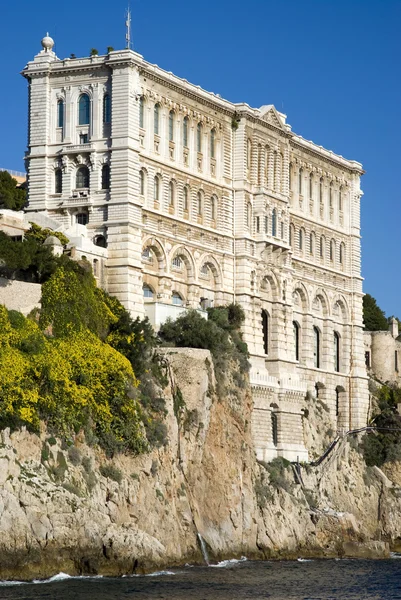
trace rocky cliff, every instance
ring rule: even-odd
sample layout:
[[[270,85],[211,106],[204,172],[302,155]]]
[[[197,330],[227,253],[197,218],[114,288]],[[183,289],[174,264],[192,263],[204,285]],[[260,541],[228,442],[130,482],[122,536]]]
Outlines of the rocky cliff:
[[[279,461],[266,465],[257,463],[253,450],[250,427],[252,402],[249,389],[232,370],[224,394],[217,395],[213,368],[209,352],[202,350],[173,349],[165,351],[168,362],[169,384],[164,392],[167,408],[168,444],[150,454],[137,457],[121,455],[109,461],[99,449],[88,446],[80,433],[68,444],[53,437],[44,429],[39,437],[24,430],[11,433],[7,429],[1,433],[0,456],[0,579],[47,577],[57,573],[119,575],[203,559],[200,540],[204,541],[211,560],[245,555],[253,558],[311,556],[387,556],[390,547],[397,549],[401,538],[401,501],[398,488],[378,469],[366,468],[355,441],[340,443],[331,456],[318,467],[302,469],[302,485],[295,479],[292,466]],[[332,434],[329,415],[320,402],[315,400],[304,423],[309,449],[314,454],[320,453]],[[400,478],[399,465],[392,465],[387,474],[397,482]]]

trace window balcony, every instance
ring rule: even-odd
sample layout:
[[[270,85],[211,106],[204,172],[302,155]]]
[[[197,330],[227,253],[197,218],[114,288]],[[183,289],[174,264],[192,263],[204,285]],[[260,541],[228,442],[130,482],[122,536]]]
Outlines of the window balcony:
[[[155,330],[157,331],[164,322],[169,318],[173,320],[176,319],[188,310],[187,306],[180,305],[168,304],[160,302],[150,302],[146,301],[144,305],[145,313]],[[208,318],[207,311],[200,309],[196,309],[199,315],[206,319]]]
[[[85,143],[74,145],[69,145],[64,147],[63,152],[66,153],[75,153],[80,154],[78,153],[92,152],[94,149],[94,144],[90,142],[86,143]]]

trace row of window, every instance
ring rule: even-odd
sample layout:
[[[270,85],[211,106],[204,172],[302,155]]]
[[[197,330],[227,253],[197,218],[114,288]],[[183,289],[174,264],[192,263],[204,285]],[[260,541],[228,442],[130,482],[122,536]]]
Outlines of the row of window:
[[[172,142],[176,141],[176,115],[174,110],[170,110],[168,117],[168,140]],[[157,102],[154,106],[153,123],[154,134],[159,136],[161,128],[160,126],[161,106]],[[204,134],[202,122],[197,123],[196,136],[196,148],[198,153],[202,153],[203,149]],[[189,134],[189,119],[186,115],[183,120],[182,129],[182,144],[184,148],[188,148]],[[215,158],[216,144],[216,133],[215,129],[210,130],[209,143],[209,153],[211,158]],[[139,125],[143,130],[145,127],[145,102],[143,97],[141,97],[139,107]]]
[[[322,338],[320,329],[314,325],[313,331],[314,368],[321,368],[322,364],[321,357]],[[270,335],[270,315],[266,310],[262,310],[262,315],[263,348],[265,354],[269,355]],[[341,361],[340,360],[340,335],[337,331],[333,331],[333,356],[334,372],[340,372]],[[297,321],[293,321],[294,349],[295,360],[299,362],[301,359],[301,327]]]
[[[326,239],[324,235],[321,235],[317,243],[316,240],[316,236],[314,232],[310,232],[308,240],[307,241],[305,230],[301,227],[298,231],[298,241],[297,248],[302,254],[306,249],[306,245],[308,244],[309,255],[314,257],[317,253],[322,260],[325,258],[326,248]],[[336,261],[337,251],[337,245],[336,240],[331,239],[329,243],[329,259],[332,263]],[[296,241],[296,233],[295,226],[291,223],[289,233],[289,244],[294,248]],[[338,255],[339,264],[342,265],[345,263],[345,245],[343,241],[339,245],[339,257]],[[318,251],[315,249],[318,244]]]
[[[333,182],[331,181],[328,188],[328,193],[329,207],[333,208],[335,194],[337,191],[337,205],[339,211],[343,211],[343,189],[341,185],[338,190],[335,190]],[[301,166],[298,172],[298,193],[303,196],[306,191],[305,184],[304,171]],[[309,177],[309,187],[308,192],[310,201],[315,197],[313,192],[315,179],[314,174],[310,172]],[[318,197],[321,204],[324,202],[324,177],[319,178]],[[290,163],[289,172],[289,179],[290,191],[292,188],[292,173],[293,167]]]
[[[78,99],[78,125],[90,125],[91,121],[91,103],[89,95],[83,92]],[[111,123],[111,100],[110,96],[107,92],[103,97],[103,123]],[[63,128],[65,123],[65,102],[61,98],[57,103],[57,127]]]
[[[81,166],[76,170],[75,177],[75,185],[74,189],[90,189],[90,174],[88,166]],[[110,169],[109,165],[103,165],[101,173],[101,189],[108,190],[110,187]],[[54,180],[54,189],[56,194],[62,194],[63,190],[63,184],[62,169],[58,167],[55,171]]]
[[[202,217],[205,211],[207,211],[211,220],[216,222],[218,211],[218,198],[213,194],[208,200],[208,207],[205,206],[205,196],[202,191],[198,191],[196,195],[196,209],[198,217]],[[153,198],[155,203],[160,203],[162,197],[163,181],[161,175],[156,175],[153,180]],[[174,180],[170,180],[168,184],[168,203],[171,208],[175,208],[176,204],[177,189],[177,185]],[[184,186],[182,192],[182,208],[185,214],[190,212],[190,204],[191,192],[189,186]],[[142,196],[146,196],[147,178],[147,171],[141,168],[140,175],[140,193]]]

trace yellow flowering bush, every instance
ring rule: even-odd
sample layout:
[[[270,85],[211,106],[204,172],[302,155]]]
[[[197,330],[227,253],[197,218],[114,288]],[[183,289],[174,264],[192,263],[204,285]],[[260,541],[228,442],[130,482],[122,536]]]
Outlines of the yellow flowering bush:
[[[135,397],[134,391],[138,384],[129,361],[122,355],[89,331],[72,332],[69,337],[47,338],[40,330],[36,323],[13,311],[9,312],[0,305],[0,426],[18,427],[23,424],[34,430],[38,428],[39,420],[44,420],[51,429],[60,434],[67,436],[82,429],[94,440],[98,440],[110,453],[120,450],[143,451],[147,449],[147,442],[143,432],[140,406]]]

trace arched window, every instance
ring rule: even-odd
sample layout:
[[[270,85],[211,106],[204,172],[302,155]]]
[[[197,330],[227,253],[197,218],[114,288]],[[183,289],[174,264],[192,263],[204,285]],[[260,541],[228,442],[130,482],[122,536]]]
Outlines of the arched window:
[[[104,248],[107,248],[107,241],[105,236],[103,235],[99,235],[95,237],[93,241],[96,246]]]
[[[211,220],[214,221],[215,221],[216,217],[216,200],[214,196],[212,196],[210,200],[210,208]]]
[[[276,209],[273,209],[272,214],[272,236],[277,236],[277,213]]]
[[[251,202],[249,202],[247,203],[246,212],[246,225],[249,229],[251,227],[252,219],[252,206]]]
[[[281,221],[281,239],[285,240],[284,239],[285,235],[285,226],[283,221]]]
[[[183,124],[183,147],[187,148],[188,146],[188,121],[189,121],[188,117],[184,117]]]
[[[58,169],[55,170],[55,193],[57,194],[61,194],[62,192],[62,170],[58,168]]]
[[[210,133],[210,156],[211,158],[215,158],[215,129],[212,129]]]
[[[140,172],[140,195],[143,196],[145,195],[145,173],[143,169],[141,169]]]
[[[293,224],[290,224],[289,231],[289,243],[292,248],[293,246],[295,235],[295,228]]]
[[[148,284],[144,283],[143,286],[143,294],[144,298],[149,300],[154,298],[154,293],[152,289]]]
[[[84,166],[82,166],[77,169],[76,176],[76,189],[85,188],[89,188],[89,171],[88,167]]]
[[[267,235],[269,230],[268,231],[269,222],[268,217],[269,216],[265,215],[264,220],[264,231]]]
[[[169,205],[170,207],[174,207],[175,201],[175,186],[173,181],[170,181],[169,184]]]
[[[202,216],[203,211],[203,207],[202,196],[201,192],[198,192],[197,195],[197,206],[198,216]]]
[[[345,247],[344,243],[342,243],[340,244],[339,253],[339,261],[341,265],[343,265],[345,261]]]
[[[299,170],[299,194],[302,194],[302,187],[303,171],[302,166]]]
[[[331,240],[330,245],[330,261],[333,262],[334,262],[335,258],[335,241],[333,240]]]
[[[144,128],[144,99],[142,95],[139,100],[139,124],[140,128]]]
[[[295,361],[299,361],[300,340],[300,328],[299,324],[295,321],[293,321],[294,344],[295,356]]]
[[[64,124],[64,101],[60,99],[57,103],[57,127],[62,128],[63,128]]]
[[[175,115],[173,110],[172,109],[169,113],[169,141],[173,141],[174,139],[174,119]]]
[[[106,123],[110,123],[111,121],[111,101],[110,94],[106,93],[103,98],[103,122]]]
[[[269,315],[267,311],[266,310],[262,310],[262,323],[263,345],[263,349],[265,354],[267,355],[269,351]]]
[[[323,202],[323,177],[321,177],[319,183],[319,198],[321,205]]]
[[[325,251],[325,240],[324,236],[321,236],[320,241],[320,252],[319,250],[320,258],[323,259],[324,259]]]
[[[340,372],[340,335],[335,330],[334,335],[334,369],[336,372]]]
[[[310,255],[314,256],[314,235],[312,231],[310,234],[310,240],[309,247]]]
[[[174,305],[181,306],[183,303],[183,299],[181,295],[177,292],[174,291],[172,294],[172,304]]]
[[[303,231],[300,227],[299,234],[299,250],[302,251],[303,249]]]
[[[338,201],[339,211],[341,211],[343,210],[342,197],[342,187],[339,188],[338,197]]]
[[[314,326],[313,328],[314,340],[314,364],[315,368],[320,368],[320,332],[318,328]]]
[[[159,120],[160,110],[160,106],[159,104],[155,104],[154,109],[154,134],[159,135]]]
[[[313,173],[310,173],[309,180],[309,197],[311,201],[313,197]]]
[[[288,172],[289,178],[289,191],[293,190],[292,189],[292,172],[293,166],[291,162],[289,165],[289,174]]]
[[[90,97],[86,94],[82,94],[79,99],[78,104],[78,125],[85,125],[90,124]]]
[[[183,208],[184,212],[188,212],[189,203],[188,200],[189,193],[188,192],[188,188],[185,186],[183,190]]]
[[[110,187],[110,166],[106,164],[102,166],[102,189],[109,189]]]
[[[200,153],[202,152],[202,124],[200,123],[198,123],[197,128],[197,152]]]
[[[160,181],[159,176],[155,176],[154,181],[154,200],[155,202],[159,202],[160,198]]]
[[[87,225],[89,221],[89,217],[88,213],[77,213],[75,219],[76,217],[76,223],[82,225]]]
[[[329,188],[329,207],[332,208],[333,206],[333,182],[331,182]]]

